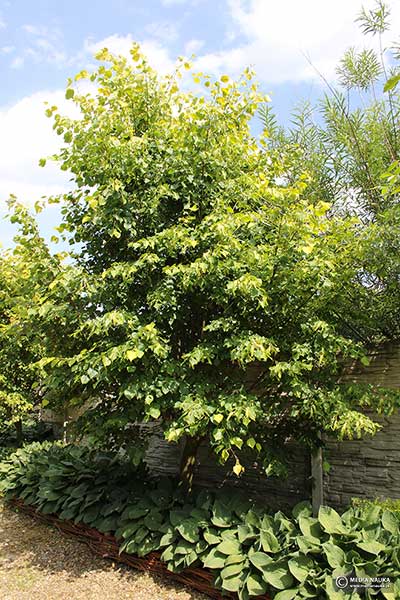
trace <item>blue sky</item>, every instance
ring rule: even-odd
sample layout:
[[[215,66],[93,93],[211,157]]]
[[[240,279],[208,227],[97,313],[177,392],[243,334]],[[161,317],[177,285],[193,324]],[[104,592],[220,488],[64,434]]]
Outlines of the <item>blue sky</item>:
[[[92,53],[105,46],[118,53],[127,53],[133,39],[141,43],[153,66],[164,72],[172,68],[177,56],[195,53],[198,69],[216,75],[224,73],[234,76],[249,64],[255,67],[263,89],[271,95],[274,107],[281,122],[288,123],[291,108],[302,99],[316,100],[323,91],[323,85],[304,55],[332,82],[335,76],[335,66],[349,45],[361,47],[364,43],[354,21],[361,8],[360,0],[278,0],[115,0],[111,2],[103,0],[0,0],[0,215],[4,215],[5,200],[14,192],[22,202],[32,205],[39,197],[64,191],[71,185],[66,174],[59,172],[55,164],[39,169],[37,160],[56,151],[59,140],[52,132],[50,123],[44,116],[44,104],[46,100],[66,111],[70,110],[64,99],[65,80],[83,68],[90,68],[93,63]],[[58,219],[57,209],[51,206],[40,215],[40,224],[44,234],[49,238]],[[393,40],[400,29],[400,0],[389,0],[392,12]],[[5,221],[0,221],[0,239],[5,247],[11,243],[12,229]],[[364,7],[374,6],[374,0],[364,0]]]

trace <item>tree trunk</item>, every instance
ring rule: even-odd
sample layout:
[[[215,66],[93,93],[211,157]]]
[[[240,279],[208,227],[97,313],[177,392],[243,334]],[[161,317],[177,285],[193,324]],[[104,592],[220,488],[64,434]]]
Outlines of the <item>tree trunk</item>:
[[[185,445],[182,452],[180,466],[180,486],[188,493],[190,493],[192,488],[197,452],[200,444],[203,438],[199,437],[186,437]]]
[[[18,447],[21,447],[23,442],[23,441],[22,420],[20,419],[15,423],[16,435],[16,439]]]

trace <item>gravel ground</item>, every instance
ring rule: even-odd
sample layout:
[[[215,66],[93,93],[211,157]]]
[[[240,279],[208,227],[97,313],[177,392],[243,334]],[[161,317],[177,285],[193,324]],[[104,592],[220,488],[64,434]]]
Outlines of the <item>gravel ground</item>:
[[[28,516],[11,511],[0,502],[0,600],[7,600],[208,600],[205,596],[179,585],[148,574],[132,570],[93,555],[84,544],[61,535],[58,531],[49,526],[37,523]]]

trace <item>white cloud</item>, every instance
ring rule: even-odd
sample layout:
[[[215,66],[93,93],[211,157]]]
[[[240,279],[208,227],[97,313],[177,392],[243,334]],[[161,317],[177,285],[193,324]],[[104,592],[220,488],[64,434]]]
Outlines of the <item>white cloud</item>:
[[[151,66],[164,74],[172,71],[175,63],[170,56],[168,49],[163,46],[158,40],[146,39],[142,41],[136,40],[140,42],[141,49],[148,59]],[[125,36],[115,34],[97,42],[90,40],[85,41],[85,49],[89,52],[93,54],[107,47],[110,52],[129,57],[129,53],[133,43],[135,41],[130,34]]]
[[[292,0],[281,0],[277,3],[270,0],[229,0],[230,17],[229,34],[234,39],[234,31],[243,41],[235,47],[202,55],[198,60],[199,69],[217,72],[228,71],[235,74],[248,65],[254,65],[259,77],[265,81],[275,83],[306,80],[318,77],[314,69],[306,60],[307,55],[315,67],[328,78],[332,78],[339,59],[350,45],[365,45],[366,41],[354,21],[360,10],[360,0],[336,0],[336,2],[323,2],[319,0],[306,0],[299,2]],[[392,15],[392,31],[400,30],[400,1],[390,0]],[[368,8],[375,5],[374,0],[365,0],[364,5]],[[391,41],[393,34],[389,34],[387,39]]]
[[[198,53],[204,45],[205,44],[204,40],[194,39],[190,39],[185,45],[184,52],[186,56],[190,56],[190,55]]]
[[[24,59],[22,56],[18,56],[14,58],[10,64],[10,67],[13,69],[17,69],[21,68],[24,64]]]
[[[11,107],[0,109],[0,130],[2,134],[0,138],[0,206],[3,207],[11,193],[17,195],[20,200],[27,204],[32,205],[43,196],[58,194],[70,188],[68,181],[69,175],[61,171],[57,165],[48,163],[44,169],[38,166],[39,159],[47,156],[57,151],[62,143],[62,138],[56,135],[52,128],[52,121],[45,116],[45,100],[51,105],[57,105],[63,114],[76,114],[76,108],[73,103],[65,100],[64,91],[47,92],[42,91],[22,99]]]
[[[188,0],[161,0],[161,5],[169,7],[167,6],[180,5],[187,4],[188,2]]]
[[[3,54],[10,54],[15,51],[15,46],[7,45],[0,48],[0,53]]]
[[[27,62],[32,61],[36,63],[49,63],[58,66],[63,66],[70,61],[66,53],[63,48],[64,44],[63,35],[60,29],[56,27],[50,28],[46,26],[39,25],[25,24],[21,28],[24,33],[26,38],[26,42],[22,51],[10,64],[11,68],[20,68]]]
[[[176,41],[178,37],[178,28],[177,24],[169,21],[156,21],[148,24],[145,28],[145,32],[155,39],[160,40],[160,42],[169,43]]]

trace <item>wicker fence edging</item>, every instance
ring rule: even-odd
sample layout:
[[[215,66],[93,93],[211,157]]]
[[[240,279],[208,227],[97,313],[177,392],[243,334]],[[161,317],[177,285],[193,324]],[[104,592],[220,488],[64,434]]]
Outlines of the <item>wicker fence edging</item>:
[[[101,557],[125,564],[138,570],[151,572],[162,577],[166,577],[200,592],[216,600],[237,600],[237,594],[226,593],[222,596],[221,592],[213,587],[213,573],[206,568],[188,568],[178,574],[168,570],[166,564],[160,560],[161,552],[152,552],[144,557],[140,557],[124,552],[120,553],[118,544],[114,536],[105,534],[82,523],[76,525],[73,521],[61,520],[55,515],[44,515],[31,506],[24,503],[21,499],[16,498],[9,501],[9,505],[30,516],[40,522],[52,525],[63,534],[74,538],[86,544],[92,552]],[[271,600],[269,596],[263,595],[253,599],[256,600]]]

